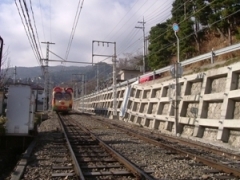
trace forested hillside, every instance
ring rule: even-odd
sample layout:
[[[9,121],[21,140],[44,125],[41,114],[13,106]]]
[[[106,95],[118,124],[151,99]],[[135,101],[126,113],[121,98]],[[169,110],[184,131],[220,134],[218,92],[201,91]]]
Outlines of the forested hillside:
[[[238,0],[175,0],[171,11],[172,17],[165,22],[157,24],[157,25],[151,28],[149,39],[149,46],[148,48],[149,52],[146,58],[148,68],[152,70],[167,66],[173,62],[176,58],[177,48],[176,44],[177,40],[172,27],[173,23],[177,23],[180,29],[177,33],[180,42],[179,46],[180,50],[180,61],[211,51],[211,49],[218,49],[235,43],[240,41],[240,1]]]
[[[49,66],[50,81],[55,85],[60,84],[63,82],[67,82],[71,83],[73,80],[77,81],[77,80],[81,81],[81,76],[75,76],[78,74],[84,74],[86,79],[84,80],[88,81],[92,80],[96,80],[96,75],[97,69],[96,65],[92,66],[90,65],[88,66],[81,67],[75,66]],[[6,75],[5,83],[10,79],[14,79],[14,74],[15,74],[17,82],[28,83],[31,81],[39,81],[43,83],[44,79],[42,70],[40,66],[36,67],[18,67],[14,68],[4,69],[3,70]],[[98,71],[100,72],[104,72],[99,75],[100,80],[101,79],[106,79],[112,71],[112,66],[108,64],[104,63],[98,63]]]

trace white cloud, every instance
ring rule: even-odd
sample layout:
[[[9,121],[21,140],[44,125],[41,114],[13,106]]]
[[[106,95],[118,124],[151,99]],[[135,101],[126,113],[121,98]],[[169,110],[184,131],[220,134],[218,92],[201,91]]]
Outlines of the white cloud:
[[[135,26],[142,26],[137,21],[142,21],[143,15],[146,22],[146,36],[152,26],[165,20],[170,17],[171,5],[173,0],[126,0],[86,0],[83,5],[69,55],[67,60],[76,61],[92,62],[92,41],[97,40],[115,42],[117,43],[117,53],[120,57],[124,53],[132,53],[141,52],[143,37],[141,29],[136,29]],[[50,50],[64,58],[66,52],[73,23],[79,0],[66,1],[64,0],[32,0],[34,14],[40,42],[47,41],[55,42],[55,45],[50,45]],[[12,66],[24,66],[28,67],[40,65],[34,55],[28,40],[16,6],[14,1],[6,0],[0,2],[0,35],[4,40],[4,51],[9,47],[9,56]],[[95,53],[109,54],[113,53],[113,46],[107,47],[98,46],[95,43],[94,48]],[[41,44],[41,48],[43,53],[43,59],[46,55],[46,44]],[[102,57],[94,57],[95,62],[106,59]],[[29,1],[25,1],[28,3],[28,10],[32,18]],[[54,55],[50,54],[50,58],[57,59]],[[49,62],[50,65],[56,65],[61,64]],[[77,65],[68,63],[65,65]],[[32,25],[34,26],[33,20],[31,20]]]

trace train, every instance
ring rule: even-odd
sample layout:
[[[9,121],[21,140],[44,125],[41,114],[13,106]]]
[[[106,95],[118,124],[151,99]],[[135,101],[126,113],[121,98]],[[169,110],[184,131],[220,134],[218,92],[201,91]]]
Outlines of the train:
[[[140,77],[139,82],[141,84],[146,82],[151,81],[155,79],[161,78],[163,76],[160,74],[157,74],[153,75]]]
[[[72,110],[73,106],[73,89],[70,87],[62,87],[56,86],[58,87],[54,87],[52,93],[52,110],[56,112],[62,112],[67,113]]]

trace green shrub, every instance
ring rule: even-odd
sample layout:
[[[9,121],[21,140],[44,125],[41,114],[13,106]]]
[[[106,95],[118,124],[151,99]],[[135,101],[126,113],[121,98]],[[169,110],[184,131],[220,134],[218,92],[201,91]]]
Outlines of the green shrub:
[[[5,127],[4,126],[7,120],[8,119],[4,116],[0,116],[0,134],[5,134]]]

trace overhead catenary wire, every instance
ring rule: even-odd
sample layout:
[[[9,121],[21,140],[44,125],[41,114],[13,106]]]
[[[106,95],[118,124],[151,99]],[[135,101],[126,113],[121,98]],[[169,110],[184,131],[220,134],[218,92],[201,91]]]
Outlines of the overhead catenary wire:
[[[212,3],[213,3],[217,0],[213,0],[211,3],[207,4],[201,8],[191,14],[186,18],[177,24],[179,24],[179,25],[190,18],[195,14],[199,12],[208,6]],[[169,31],[172,31],[172,27],[169,27],[166,31],[158,36],[154,39],[152,41],[156,40],[160,37],[164,35]],[[170,44],[165,47],[167,48],[171,46],[173,46],[172,43],[168,43]],[[181,7],[183,5],[180,5],[175,11]],[[166,48],[162,48],[161,51],[162,50]],[[123,52],[120,52],[121,55]],[[160,51],[160,50],[158,51],[159,53]],[[148,56],[150,55],[149,53]]]
[[[79,0],[78,6],[77,9],[75,16],[74,21],[72,28],[72,30],[70,36],[69,41],[66,52],[65,58],[67,61],[68,57],[71,47],[75,32],[76,29],[78,24],[79,19],[83,6],[84,0],[82,0],[81,7],[80,4],[81,0]]]
[[[125,23],[119,28],[118,29],[115,33],[114,31],[115,34],[119,32],[121,29],[122,31],[123,26],[124,28],[126,24],[130,22],[130,21],[134,16],[136,13],[140,11],[140,9],[142,9],[147,2],[148,1],[144,1],[142,5],[141,3],[141,6],[134,12],[130,18],[126,19]],[[117,41],[120,37],[123,38],[121,37],[122,33],[117,36],[115,37],[110,36],[112,40],[114,37],[114,41],[117,42]],[[133,7],[138,3],[136,3],[131,7]],[[127,15],[123,16],[126,17],[126,16]]]
[[[128,39],[127,43],[126,41],[127,46],[125,45],[119,47],[119,51],[122,52],[123,52],[127,49],[129,50],[132,45],[136,42],[139,41],[139,37],[136,41],[135,38],[136,36],[141,33],[140,31],[135,28],[133,28],[132,31],[132,33],[127,36],[126,39]],[[123,49],[125,50],[122,50]]]
[[[149,26],[150,25],[157,21],[158,23],[164,21],[170,17],[171,17],[171,13],[166,15],[165,16],[165,12],[170,10],[172,7],[173,6],[169,6],[166,8],[165,9],[154,16],[152,17],[148,17],[144,18],[146,19],[146,23],[147,21]],[[161,20],[158,19],[160,16]]]
[[[31,0],[29,0],[30,2],[30,6],[32,14],[32,16],[34,24],[36,35],[37,39],[41,54],[42,57],[43,55],[40,43],[38,33],[36,24],[33,10],[32,5],[32,4]]]
[[[219,22],[239,12],[240,12],[240,9],[236,11],[229,15],[224,17],[221,19],[214,22],[208,26],[204,27],[203,28],[198,30],[197,32],[199,32],[205,29],[209,28]],[[170,43],[163,48],[158,50],[157,52],[159,52],[172,46],[172,43]],[[195,34],[195,33],[196,32],[192,33],[180,39],[180,41],[185,39]],[[149,55],[151,55],[150,53]]]
[[[208,4],[203,7],[197,11],[192,13],[193,14],[190,14],[188,18],[186,18],[177,24],[179,24],[179,25],[186,21],[190,18],[195,14],[199,12],[208,6],[216,1],[217,0],[212,0],[214,1],[210,2],[210,4]],[[172,27],[169,27],[168,30],[158,36],[154,39],[151,41],[153,41],[160,37],[161,36],[165,35],[167,32],[172,31]],[[178,8],[175,10],[176,11]]]
[[[38,45],[36,41],[36,37],[34,33],[33,27],[32,26],[30,17],[26,1],[24,0],[23,0],[24,8],[25,6],[25,11],[27,15],[28,20],[25,21],[28,21],[28,25],[30,28],[28,29],[30,29],[32,34],[31,34],[33,39],[33,43],[36,49],[39,59],[40,62],[41,56],[39,50]]]
[[[207,28],[209,28],[215,24],[233,15],[239,12],[240,12],[240,10],[238,10],[229,15],[224,17],[221,19],[214,22],[208,26],[204,27],[203,28],[198,30],[197,32],[199,32]],[[159,52],[172,46],[174,45],[171,43],[169,43],[169,44],[165,46],[165,47],[158,50],[157,52]],[[189,37],[191,37],[189,36],[196,34],[194,33],[196,32],[192,33],[180,39],[180,41],[185,39]],[[153,53],[149,54],[147,55],[149,56]],[[190,15],[188,18],[189,18],[192,16]],[[183,22],[182,20],[181,24]],[[201,9],[203,9],[202,7]],[[127,47],[126,49],[128,49]],[[121,53],[123,53],[122,51]]]
[[[22,14],[23,14],[25,20],[25,23],[24,23],[23,17],[22,16],[20,12],[20,8],[19,8],[17,3],[16,0],[15,0],[15,4],[17,8],[20,18],[24,28],[26,34],[29,41],[31,47],[33,51],[33,53],[36,59],[39,60],[39,55],[37,52],[33,42],[33,39],[30,32],[28,24],[26,20],[25,14],[20,0],[19,1],[20,6],[22,10]],[[41,65],[40,61],[38,61],[40,63]],[[26,25],[24,24],[27,23],[26,24]]]
[[[221,19],[214,22],[210,25],[207,27],[203,27],[203,28],[198,30],[197,32],[199,32],[205,29],[210,27],[215,24],[235,14],[240,11],[239,9],[238,11],[236,11],[233,13],[225,17],[224,17]],[[207,5],[206,5],[198,10],[199,11],[194,12],[185,19],[178,24],[181,24],[182,23],[193,16],[195,14],[202,10],[209,5],[209,4]],[[157,53],[174,45],[171,43],[169,43],[169,44],[165,46],[166,47],[160,49],[156,52],[155,53]],[[196,33],[192,33],[180,39],[180,41],[185,39],[195,34]],[[169,28],[165,33],[163,33],[154,39],[155,40],[163,35],[167,33],[167,31],[171,30],[173,30]],[[150,53],[149,55],[148,53],[148,56],[153,55],[151,54],[155,54],[154,53]],[[210,3],[210,4],[214,2],[217,0],[215,0]]]
[[[127,47],[125,50],[124,48],[124,51],[128,49]],[[120,50],[118,53],[119,56],[119,52],[121,52]],[[138,38],[138,40],[136,42],[140,40]],[[128,44],[130,44],[129,42]],[[171,30],[172,30],[172,29],[171,28]],[[124,36],[124,38],[125,38],[125,37]],[[128,39],[128,38],[127,37],[127,39]],[[126,46],[125,45],[125,47],[126,47]]]
[[[145,5],[146,1],[144,1],[144,5],[143,3],[140,8],[138,8],[136,12],[129,18],[128,18],[126,23],[125,21],[125,24],[120,27],[119,30],[123,28],[128,21],[129,23],[129,20],[133,17],[134,17],[135,14]],[[123,47],[123,46],[125,47],[123,48],[128,49],[134,45],[134,44],[133,42],[130,46],[128,45],[127,47],[129,48],[125,48],[127,46],[125,45],[120,45],[119,47],[118,45],[118,49],[120,47],[122,50],[121,46]],[[115,38],[116,41],[119,39],[122,34],[122,33],[117,36]],[[152,7],[155,3],[156,2],[152,3],[150,7]],[[131,41],[134,41],[134,39],[131,39]],[[126,39],[130,39],[128,38],[123,38]],[[138,40],[140,39],[136,40],[136,43]],[[146,9],[145,13],[147,11]],[[122,36],[121,39],[123,39]],[[117,43],[120,44],[122,43]],[[150,9],[149,7],[148,9]],[[126,42],[125,44],[127,44]],[[120,54],[122,54],[121,52]],[[119,26],[119,23],[118,24]]]
[[[140,1],[138,0],[136,1],[135,2],[131,8],[129,10],[120,20],[117,24],[108,34],[104,39],[107,39],[110,34],[119,26],[117,25],[121,25],[120,24],[123,20],[128,14],[130,11],[131,10],[132,10],[135,5]]]
[[[144,16],[147,21],[148,18],[148,22],[150,18],[157,17],[159,13],[161,14],[167,10],[168,8],[169,10],[169,6],[171,9],[172,5],[171,4],[167,4],[167,7],[163,5],[169,1],[164,1],[164,4],[160,4],[160,6],[161,7],[155,8],[155,10],[150,10],[152,11],[148,14]],[[159,11],[160,8],[163,9],[165,9],[160,11]]]
[[[42,8],[41,1],[39,0],[39,4],[41,16],[41,22],[43,34],[44,39],[44,43],[46,41],[45,38],[45,32],[43,22],[43,17]]]
[[[50,14],[49,12],[50,15],[49,26],[49,38],[51,43],[52,41],[52,5],[51,0],[49,0],[50,2],[49,1],[50,5],[49,8],[50,6],[49,10]]]
[[[121,52],[123,48],[125,50],[123,50],[124,52],[127,48],[129,50],[132,46],[133,48],[132,44],[133,45],[141,39],[138,38],[137,40],[133,39],[136,37],[137,33],[139,33],[141,32],[135,29],[137,28],[132,28],[132,32],[131,30],[130,33],[128,33],[127,37],[123,38],[122,37],[120,41],[125,41],[127,39],[128,41],[124,43],[123,47],[121,44],[123,43],[119,42],[121,43],[118,42],[119,45],[120,43],[120,46],[118,46],[118,50],[119,48]],[[137,11],[133,14],[136,14],[143,6],[144,5],[147,3],[145,1],[141,6],[141,7],[137,9]],[[98,62],[102,62],[107,60],[110,58],[106,58],[100,61]],[[156,2],[154,2],[145,12],[153,6]],[[118,55],[117,56],[121,54],[122,53],[118,53]],[[132,43],[133,40],[135,43]],[[127,46],[124,44],[128,44]],[[131,19],[133,16],[132,14]],[[123,19],[122,17],[121,22]],[[116,24],[118,25],[121,23]],[[123,16],[126,17],[126,16],[127,15]],[[129,20],[128,18],[128,20],[127,23]],[[120,28],[121,29],[123,26]],[[126,22],[125,23],[126,25]]]
[[[187,38],[187,36],[183,37],[186,38]],[[236,13],[239,11],[235,12]],[[220,19],[219,21],[221,21]],[[215,23],[217,23],[216,21]],[[230,16],[230,15],[229,14],[229,16]],[[189,17],[190,17],[190,16],[189,15]],[[212,23],[212,25],[213,25],[213,24]],[[171,28],[171,30],[172,30],[172,29]],[[172,43],[171,44],[172,46]]]

